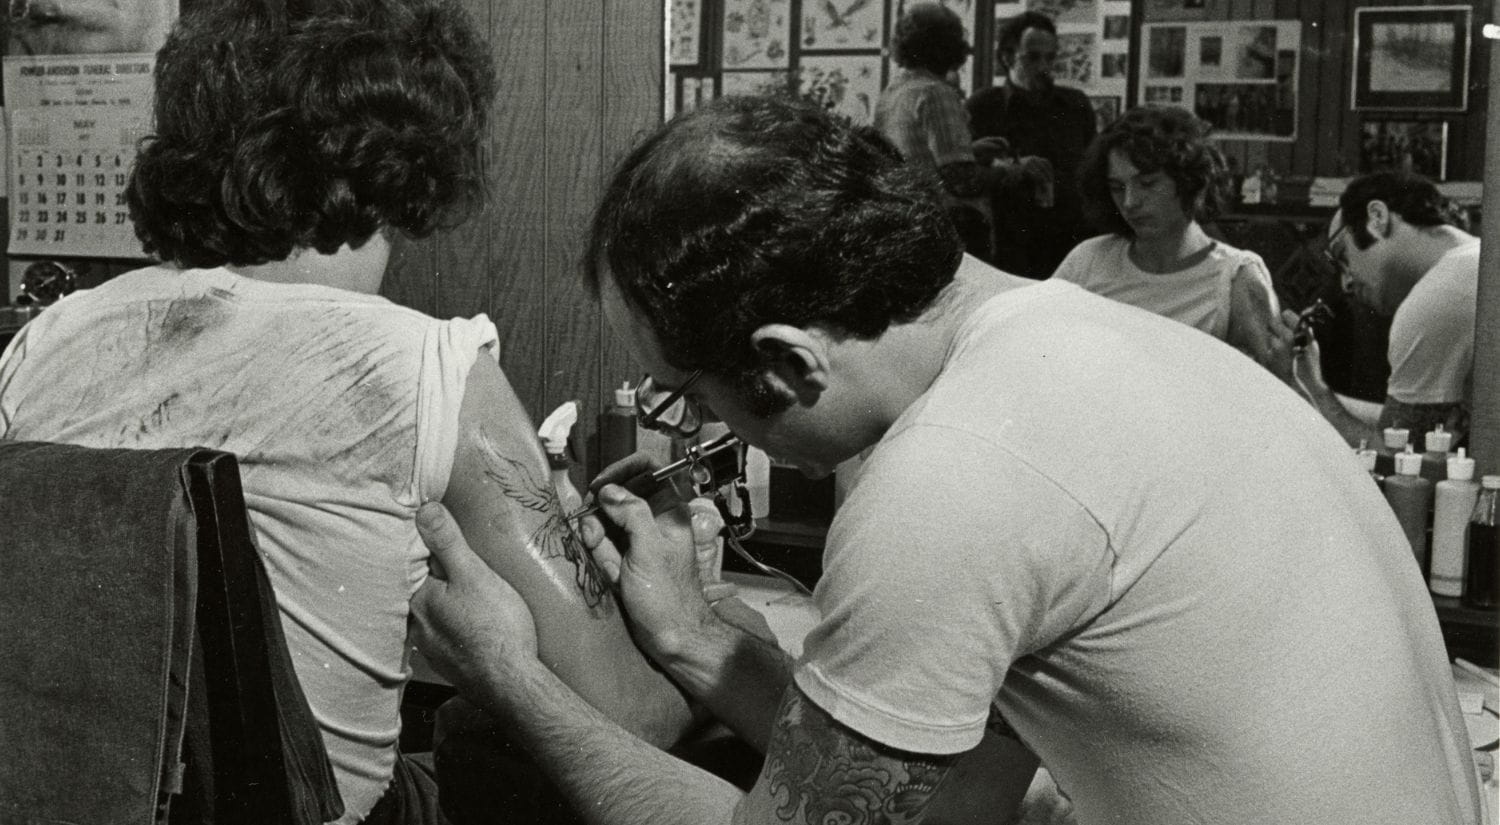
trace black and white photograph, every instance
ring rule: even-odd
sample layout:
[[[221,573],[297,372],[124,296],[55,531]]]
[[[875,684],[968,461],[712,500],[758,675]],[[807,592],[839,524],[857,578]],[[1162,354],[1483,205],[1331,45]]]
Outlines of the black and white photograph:
[[[1416,111],[1461,111],[1467,108],[1472,17],[1471,6],[1410,6],[1355,9],[1353,107],[1358,110],[1397,109]]]
[[[1500,825],[1500,249],[1500,66],[1500,0],[4,0],[0,88],[0,617],[0,825]]]
[[[1439,120],[1365,119],[1361,124],[1359,172],[1365,173],[1383,170],[1399,170],[1419,174],[1436,181],[1446,180],[1448,123]]]

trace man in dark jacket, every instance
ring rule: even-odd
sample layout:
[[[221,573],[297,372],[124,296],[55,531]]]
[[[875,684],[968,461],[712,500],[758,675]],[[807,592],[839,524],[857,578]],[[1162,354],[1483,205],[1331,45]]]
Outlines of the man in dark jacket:
[[[1096,131],[1092,106],[1080,90],[1053,85],[1052,68],[1059,48],[1054,22],[1042,13],[1027,11],[1005,22],[998,32],[997,57],[1007,71],[1005,85],[976,91],[966,102],[973,138],[1003,137],[1014,156],[1039,156],[1051,162],[1055,183],[1054,200],[1050,205],[1026,188],[1007,192],[995,200],[993,211],[997,238],[994,264],[1004,270],[1033,278],[1047,278],[1073,246],[1094,233],[1082,213],[1075,175],[1083,153]]]

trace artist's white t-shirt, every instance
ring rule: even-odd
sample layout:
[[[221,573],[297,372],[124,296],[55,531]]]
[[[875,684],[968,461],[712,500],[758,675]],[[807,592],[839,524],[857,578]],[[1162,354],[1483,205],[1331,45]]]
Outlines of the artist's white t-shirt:
[[[277,284],[242,278],[224,270],[147,268],[64,298],[25,327],[0,361],[0,437],[104,447],[149,448],[207,446],[237,455],[251,526],[275,593],[293,666],[323,734],[346,809],[342,822],[360,821],[391,780],[398,734],[401,689],[409,676],[406,641],[409,597],[426,577],[428,552],[416,532],[413,513],[422,502],[443,498],[457,445],[458,413],[470,369],[478,357],[497,357],[497,330],[485,317],[440,321],[382,298],[318,286]]]
[[[1097,298],[1065,282],[1049,281],[996,296],[963,324],[936,381],[871,450],[832,524],[816,599],[823,620],[807,637],[794,680],[812,701],[852,729],[895,748],[924,753],[959,753],[979,742],[992,700],[1069,794],[1080,824],[1167,825],[1174,823],[1473,823],[1479,805],[1468,743],[1432,602],[1392,512],[1337,433],[1295,393],[1234,349],[1186,327]]]
[[[1391,371],[1387,384],[1387,395],[1397,401],[1408,404],[1440,404],[1471,399],[1480,243],[1477,239],[1447,252],[1417,283],[1395,311],[1389,331],[1388,354]]]
[[[1147,272],[1136,265],[1129,256],[1130,238],[1110,233],[1083,241],[1070,252],[1052,276],[1056,280],[1073,282],[1096,294],[1171,318],[1223,340],[1228,333],[1231,314],[1231,286],[1234,275],[1243,269],[1264,287],[1271,314],[1280,311],[1269,271],[1259,254],[1214,241],[1203,260],[1183,270],[1169,273]]]

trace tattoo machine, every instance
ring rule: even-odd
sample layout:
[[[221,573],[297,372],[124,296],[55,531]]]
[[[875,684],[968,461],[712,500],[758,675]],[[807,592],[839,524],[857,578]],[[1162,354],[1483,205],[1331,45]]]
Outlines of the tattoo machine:
[[[658,515],[700,496],[718,493],[720,488],[738,482],[741,487],[744,483],[743,442],[729,432],[708,442],[686,446],[684,458],[652,471],[644,472],[621,484],[633,494],[647,501],[653,515]],[[592,503],[568,515],[570,521],[600,512],[598,503]]]
[[[704,443],[686,446],[684,458],[658,469],[635,476],[622,485],[633,494],[646,500],[653,514],[658,515],[698,497],[711,497],[725,524],[724,534],[725,544],[746,562],[761,573],[781,579],[803,594],[811,595],[807,587],[788,573],[763,563],[748,552],[740,543],[755,531],[746,473],[747,445],[730,432]],[[600,508],[595,502],[567,516],[570,521],[598,512]]]
[[[1320,297],[1298,314],[1296,323],[1293,329],[1293,346],[1299,350],[1308,346],[1312,342],[1313,326],[1330,320],[1335,316],[1332,310]]]

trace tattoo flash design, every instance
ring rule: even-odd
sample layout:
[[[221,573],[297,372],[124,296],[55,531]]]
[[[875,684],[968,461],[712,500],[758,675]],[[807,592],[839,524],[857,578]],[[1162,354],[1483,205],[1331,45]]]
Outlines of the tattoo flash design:
[[[919,821],[951,765],[952,757],[928,757],[883,747],[834,721],[794,689],[784,701],[776,722],[766,772],[770,791],[781,803],[774,812],[782,822],[833,823],[852,825],[905,823]]]
[[[530,543],[537,548],[544,559],[563,558],[573,566],[575,573],[575,584],[583,594],[589,608],[599,605],[607,591],[604,577],[573,527],[566,518],[555,490],[545,478],[539,479],[522,463],[496,453],[493,458],[498,464],[492,469],[486,469],[485,474],[497,484],[504,495],[527,509],[543,515],[545,519],[531,534]]]

